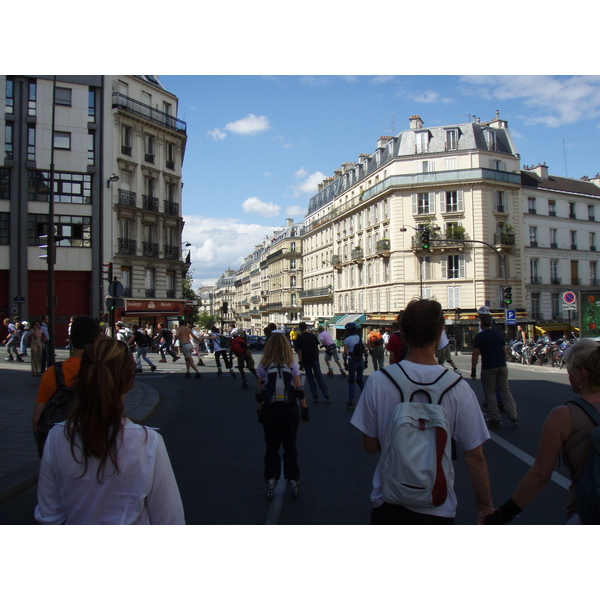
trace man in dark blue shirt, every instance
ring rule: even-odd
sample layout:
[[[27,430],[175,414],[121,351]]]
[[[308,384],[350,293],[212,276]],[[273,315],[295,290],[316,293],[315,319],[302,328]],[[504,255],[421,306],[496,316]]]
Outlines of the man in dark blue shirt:
[[[489,414],[488,424],[492,427],[500,427],[501,417],[498,405],[496,390],[501,394],[506,414],[513,424],[517,425],[517,407],[508,384],[508,370],[506,362],[504,346],[504,338],[501,332],[492,329],[492,315],[483,313],[480,318],[482,331],[475,336],[473,346],[471,378],[476,380],[476,369],[480,354],[482,359],[482,367],[481,376]]]

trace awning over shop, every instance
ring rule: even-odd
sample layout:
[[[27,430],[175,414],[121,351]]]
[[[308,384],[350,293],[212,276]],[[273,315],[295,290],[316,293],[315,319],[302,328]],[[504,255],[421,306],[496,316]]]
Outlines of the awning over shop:
[[[567,323],[551,323],[543,324],[545,323],[540,323],[535,326],[536,331],[543,333],[550,331],[565,331],[569,328]]]
[[[343,329],[348,322],[354,322],[362,324],[366,321],[366,314],[362,313],[352,313],[345,315],[339,320],[335,323],[335,329]]]
[[[332,318],[325,322],[325,325],[333,325],[340,321],[340,320],[344,318],[345,315],[334,315]]]
[[[391,323],[397,319],[398,313],[380,314],[368,314],[366,319],[363,324],[366,326],[373,326],[382,327],[391,326]]]

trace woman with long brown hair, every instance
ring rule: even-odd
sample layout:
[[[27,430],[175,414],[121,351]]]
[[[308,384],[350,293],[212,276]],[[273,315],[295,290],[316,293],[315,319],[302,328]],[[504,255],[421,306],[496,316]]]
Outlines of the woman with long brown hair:
[[[38,487],[38,505],[35,511],[35,518],[42,524],[184,524],[183,507],[176,482],[162,437],[155,431],[133,423],[124,416],[124,397],[133,385],[135,364],[126,344],[101,335],[85,348],[76,382],[77,398],[67,420],[54,426],[47,438],[41,463]]]

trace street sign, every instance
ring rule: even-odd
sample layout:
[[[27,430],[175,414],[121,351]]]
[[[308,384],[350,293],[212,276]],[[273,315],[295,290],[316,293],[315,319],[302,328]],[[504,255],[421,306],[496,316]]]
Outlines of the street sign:
[[[571,291],[568,291],[563,294],[563,299],[564,303],[569,304],[575,304],[577,299],[577,297],[575,293]]]
[[[25,302],[25,298],[20,296],[16,296],[18,297],[14,297],[13,302],[16,303],[23,303]]]
[[[505,321],[506,325],[516,325],[516,310],[514,309],[506,309],[505,312]]]
[[[122,296],[123,292],[123,285],[121,282],[117,281],[114,281],[110,282],[108,287],[109,293],[110,296],[114,298],[119,298]]]
[[[570,310],[575,311],[577,310],[577,306],[572,304],[563,304],[563,310]]]

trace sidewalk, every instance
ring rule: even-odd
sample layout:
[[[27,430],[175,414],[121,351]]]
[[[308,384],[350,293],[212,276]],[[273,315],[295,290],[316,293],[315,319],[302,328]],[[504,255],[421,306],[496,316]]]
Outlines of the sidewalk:
[[[36,483],[40,460],[32,432],[31,421],[40,378],[34,378],[31,373],[30,357],[26,357],[24,363],[5,361],[6,352],[3,346],[0,350],[0,504]],[[125,398],[125,406],[128,416],[138,421],[143,421],[149,417],[159,404],[159,396],[157,390],[150,386],[136,381],[133,388]],[[56,348],[56,361],[62,361],[68,358],[68,350]]]

